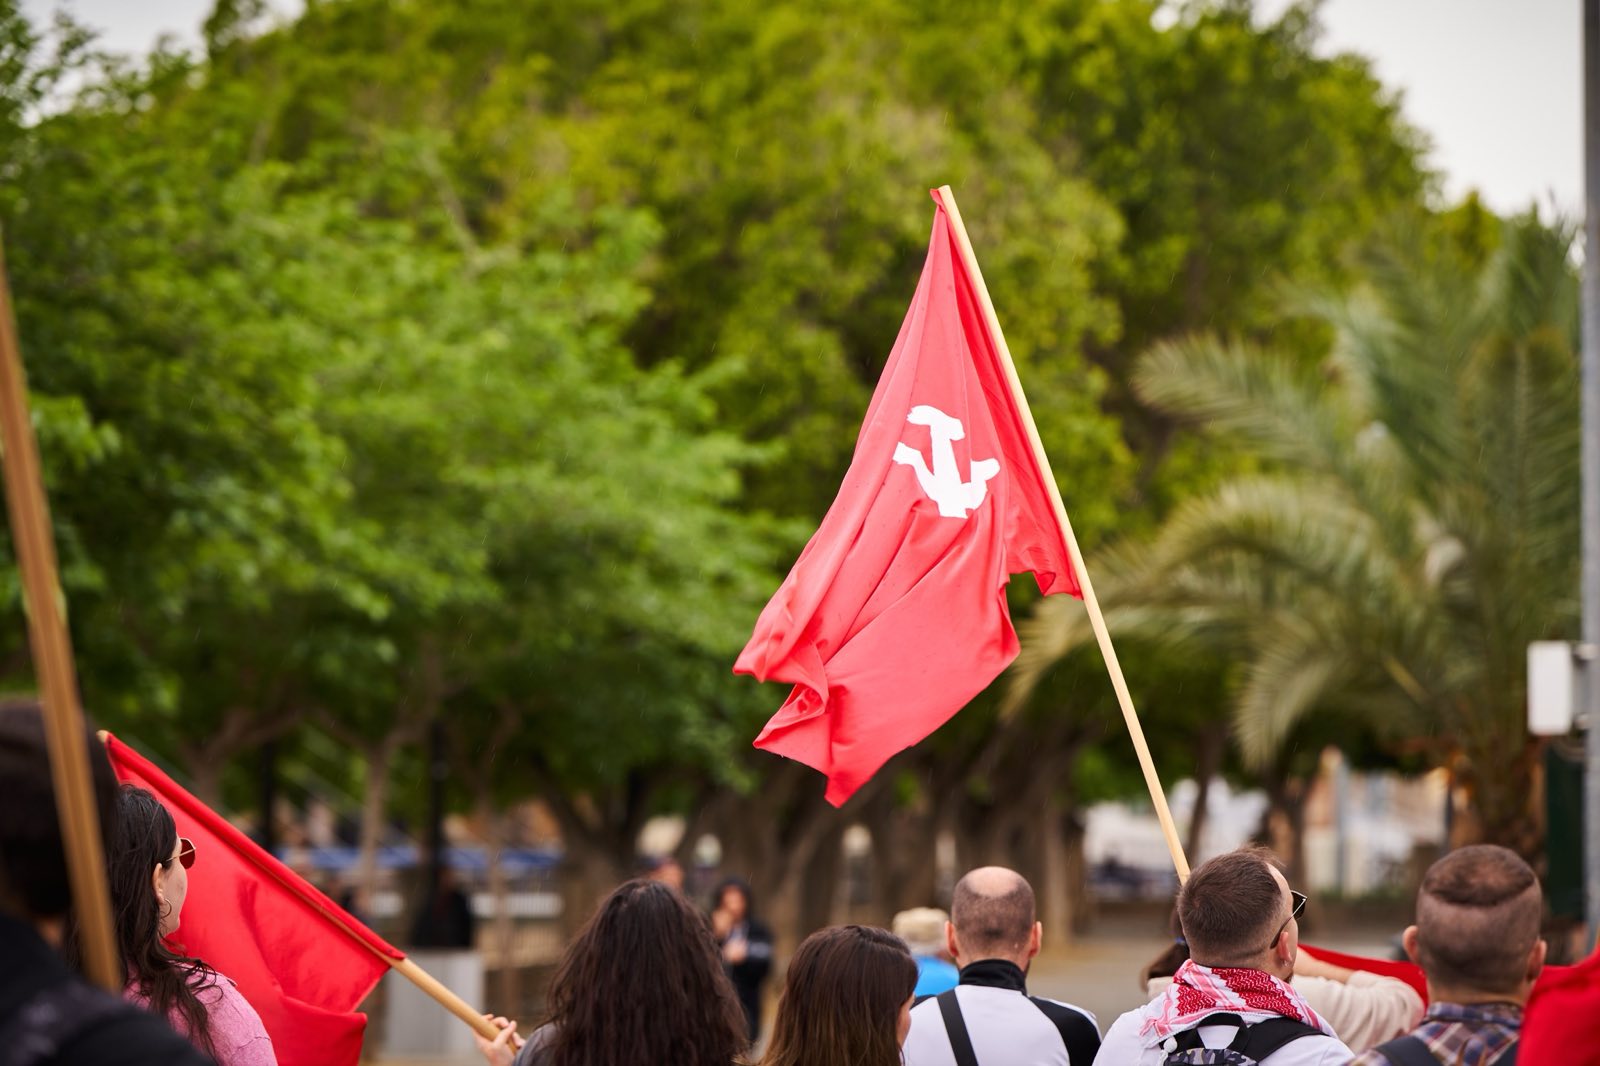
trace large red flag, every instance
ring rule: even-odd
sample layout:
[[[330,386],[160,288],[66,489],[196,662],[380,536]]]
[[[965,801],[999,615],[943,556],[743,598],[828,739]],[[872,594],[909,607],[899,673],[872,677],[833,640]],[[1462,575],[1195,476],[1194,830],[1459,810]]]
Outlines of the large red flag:
[[[389,967],[385,959],[405,957],[129,747],[107,733],[104,741],[118,779],[150,790],[172,814],[179,834],[193,841],[197,853],[179,929],[173,938],[185,953],[200,958],[233,981],[259,1014],[273,1042],[277,1059],[286,1066],[355,1066],[360,1056],[366,1017],[354,1011]]]
[[[734,671],[795,684],[754,745],[812,766],[828,775],[827,801],[840,805],[894,754],[929,735],[992,681],[1019,652],[1003,591],[1011,573],[1032,571],[1044,592],[1080,593],[1069,552],[1019,407],[979,300],[977,282],[965,268],[952,222],[935,192],[936,212],[928,254],[916,293],[872,399],[839,494],[787,578],[762,613]]]

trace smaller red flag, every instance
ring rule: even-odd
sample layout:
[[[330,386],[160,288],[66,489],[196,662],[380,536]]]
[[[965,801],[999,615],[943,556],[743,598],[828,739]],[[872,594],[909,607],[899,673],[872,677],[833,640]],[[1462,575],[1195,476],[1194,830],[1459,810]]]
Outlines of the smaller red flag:
[[[1576,966],[1545,966],[1535,984],[1524,1015],[1517,1060],[1520,1066],[1600,1066],[1600,951]],[[1300,949],[1320,960],[1347,969],[1365,971],[1401,980],[1413,986],[1426,1005],[1429,1001],[1425,973],[1414,962],[1372,959],[1302,944]]]
[[[1525,1011],[1517,1063],[1526,1066],[1600,1066],[1600,950],[1572,967],[1547,967],[1536,984]]]
[[[106,748],[119,781],[148,789],[172,814],[179,834],[194,842],[197,859],[175,941],[184,953],[199,958],[233,981],[260,1016],[273,1044],[278,1061],[288,1066],[354,1066],[359,1060],[367,1017],[354,1011],[401,953],[115,737],[105,733]]]
[[[1081,594],[1068,548],[995,338],[990,335],[974,277],[963,262],[953,221],[939,202],[922,277],[869,407],[838,496],[788,576],[760,616],[734,672],[794,683],[791,694],[755,741],[755,746],[807,764],[828,775],[827,801],[839,806],[893,755],[925,738],[992,682],[1020,650],[1007,611],[1005,588],[1011,574],[1031,570],[1044,593]]]
[[[1397,961],[1356,956],[1302,943],[1299,948],[1318,960],[1346,969],[1367,972],[1403,981],[1415,990],[1425,1005],[1428,1001],[1426,978],[1420,966],[1408,960]]]

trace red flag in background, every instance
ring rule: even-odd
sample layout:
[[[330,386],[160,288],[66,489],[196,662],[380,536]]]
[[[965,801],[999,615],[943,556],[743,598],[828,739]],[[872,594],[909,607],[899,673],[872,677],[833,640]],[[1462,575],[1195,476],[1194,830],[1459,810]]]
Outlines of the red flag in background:
[[[1398,979],[1410,985],[1417,993],[1425,1005],[1429,999],[1425,976],[1420,966],[1408,960],[1377,959],[1347,954],[1303,943],[1299,948],[1318,960],[1346,969],[1373,973],[1380,976]]]
[[[173,937],[185,953],[201,959],[234,982],[260,1016],[273,1042],[277,1060],[287,1066],[354,1066],[359,1060],[367,1017],[354,1011],[389,967],[384,959],[404,957],[327,897],[174,782],[150,762],[108,734],[104,741],[118,780],[147,789],[163,803],[176,821],[178,833],[195,843],[196,859],[179,929]]]
[[[1575,966],[1545,966],[1535,984],[1525,1011],[1517,1059],[1520,1066],[1600,1066],[1600,951]],[[1320,960],[1347,969],[1365,971],[1405,981],[1416,990],[1426,1005],[1430,1000],[1422,968],[1413,962],[1372,959],[1302,944],[1300,949]]]
[[[1571,967],[1547,967],[1536,984],[1525,1011],[1518,1059],[1522,1066],[1600,1066],[1600,950]]]
[[[1019,651],[1003,591],[1012,572],[1032,571],[1044,593],[1080,593],[1070,554],[995,340],[986,325],[976,282],[963,263],[954,226],[940,203],[919,285],[872,400],[837,498],[757,624],[734,672],[794,683],[791,694],[754,743],[758,747],[803,762],[828,775],[827,801],[839,806],[895,753],[922,740],[986,687]]]

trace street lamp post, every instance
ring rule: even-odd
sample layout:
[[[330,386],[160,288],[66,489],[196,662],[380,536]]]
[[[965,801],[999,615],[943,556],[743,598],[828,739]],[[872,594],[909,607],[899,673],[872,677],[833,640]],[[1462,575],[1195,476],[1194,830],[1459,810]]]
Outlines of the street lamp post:
[[[1582,634],[1587,654],[1600,645],[1600,0],[1584,0],[1584,58],[1585,245],[1582,300]],[[1600,664],[1592,653],[1584,655],[1582,694],[1587,723],[1585,791],[1585,894],[1589,944],[1600,934]]]

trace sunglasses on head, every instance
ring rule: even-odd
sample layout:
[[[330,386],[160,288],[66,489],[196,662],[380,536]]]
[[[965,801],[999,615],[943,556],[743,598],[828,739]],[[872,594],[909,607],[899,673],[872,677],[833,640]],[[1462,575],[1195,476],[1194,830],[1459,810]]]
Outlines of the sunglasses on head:
[[[1273,949],[1286,929],[1289,922],[1298,918],[1302,913],[1308,901],[1308,896],[1294,890],[1290,890],[1293,903],[1291,914],[1279,928],[1267,946],[1267,950]]]
[[[196,849],[192,841],[187,838],[179,837],[177,842],[179,850],[175,857],[186,870],[193,867],[196,857]],[[169,859],[168,864],[173,860]]]

